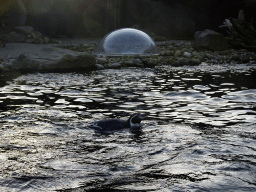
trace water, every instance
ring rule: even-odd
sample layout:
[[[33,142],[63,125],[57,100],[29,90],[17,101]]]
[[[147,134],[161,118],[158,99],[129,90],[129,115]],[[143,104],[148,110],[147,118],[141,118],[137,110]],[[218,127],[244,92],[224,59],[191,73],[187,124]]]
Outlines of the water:
[[[232,66],[202,65],[198,67],[177,67],[163,66],[156,69],[145,69],[129,68],[117,70],[108,70],[98,71],[87,74],[80,73],[60,74],[28,74],[11,81],[6,85],[0,88],[0,103],[1,107],[0,118],[1,127],[0,132],[0,187],[1,191],[144,191],[256,191],[256,134],[256,87],[255,83],[256,73],[255,66],[237,65]],[[126,130],[107,135],[102,135],[86,127],[89,123],[100,119],[120,117],[125,118],[134,112],[140,112],[146,116],[142,126],[142,132],[134,134]]]

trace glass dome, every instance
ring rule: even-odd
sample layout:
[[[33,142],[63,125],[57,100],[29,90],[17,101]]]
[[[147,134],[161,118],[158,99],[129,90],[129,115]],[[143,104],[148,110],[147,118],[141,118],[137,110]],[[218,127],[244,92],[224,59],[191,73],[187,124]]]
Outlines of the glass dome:
[[[112,56],[129,55],[133,55],[137,54],[144,55],[154,55],[158,54],[158,49],[154,41],[145,33],[139,30],[131,28],[125,28],[117,30],[116,30],[106,35],[101,41],[97,47],[94,52],[95,55],[107,55]]]

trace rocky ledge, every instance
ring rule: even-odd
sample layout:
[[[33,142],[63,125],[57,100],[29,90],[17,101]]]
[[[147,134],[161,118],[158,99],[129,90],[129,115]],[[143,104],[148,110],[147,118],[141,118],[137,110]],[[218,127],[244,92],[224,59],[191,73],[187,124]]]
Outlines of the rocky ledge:
[[[199,65],[205,62],[209,64],[245,64],[252,65],[256,64],[256,53],[245,49],[234,50],[229,48],[223,51],[203,50],[197,49],[192,41],[165,41],[157,42],[159,49],[159,55],[155,56],[149,56],[141,57],[140,55],[116,57],[98,57],[92,55],[92,51],[100,40],[63,39],[57,44],[42,44],[20,43],[7,43],[5,47],[0,48],[0,71],[13,70],[23,72],[68,72],[98,70],[110,68],[115,69],[123,67],[154,67],[158,65],[169,65],[173,66],[194,65]]]

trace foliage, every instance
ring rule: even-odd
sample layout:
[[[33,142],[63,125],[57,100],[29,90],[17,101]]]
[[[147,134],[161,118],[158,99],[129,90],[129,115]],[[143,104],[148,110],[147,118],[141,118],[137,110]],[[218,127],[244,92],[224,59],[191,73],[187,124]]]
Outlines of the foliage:
[[[231,45],[236,48],[245,48],[251,50],[256,50],[256,30],[255,30],[253,25],[254,23],[253,19],[249,22],[244,19],[243,13],[244,12],[240,11],[238,19],[232,18],[229,19],[231,20],[226,20],[226,22],[225,23],[228,30],[227,33],[228,31],[229,36],[227,37]]]

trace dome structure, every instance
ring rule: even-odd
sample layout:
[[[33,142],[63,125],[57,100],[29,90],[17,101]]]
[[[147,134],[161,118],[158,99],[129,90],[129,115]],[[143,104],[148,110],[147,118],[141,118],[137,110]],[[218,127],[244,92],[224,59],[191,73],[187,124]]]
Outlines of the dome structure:
[[[142,31],[136,29],[130,28],[124,28],[122,29],[116,30],[106,35],[101,41],[97,47],[94,52],[95,55],[122,56],[120,55],[133,55],[137,54],[144,55],[154,55],[158,54],[158,49],[155,43],[152,39],[152,38]]]

